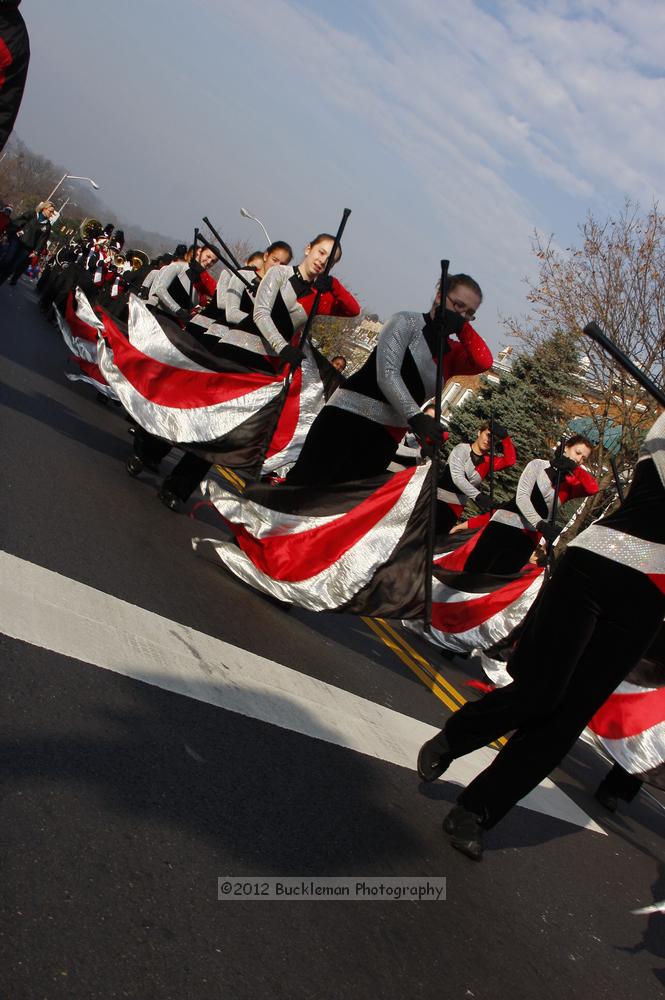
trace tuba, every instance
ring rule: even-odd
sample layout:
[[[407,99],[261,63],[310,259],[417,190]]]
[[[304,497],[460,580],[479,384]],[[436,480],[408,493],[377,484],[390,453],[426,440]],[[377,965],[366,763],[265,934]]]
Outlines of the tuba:
[[[127,259],[131,262],[132,271],[137,271],[148,264],[150,259],[147,253],[138,249],[134,249],[127,252]]]
[[[98,238],[103,233],[103,226],[101,222],[94,218],[90,217],[84,219],[81,224],[79,230],[79,237],[85,242],[90,242]]]

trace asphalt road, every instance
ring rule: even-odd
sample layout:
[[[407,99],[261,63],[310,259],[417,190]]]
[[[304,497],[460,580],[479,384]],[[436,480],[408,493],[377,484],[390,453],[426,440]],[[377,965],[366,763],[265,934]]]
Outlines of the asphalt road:
[[[452,850],[441,835],[440,823],[457,791],[450,783],[422,787],[412,769],[322,738],[170,689],[158,676],[151,684],[67,654],[67,610],[53,597],[53,644],[0,635],[3,665],[0,986],[1,1000],[148,998],[430,998],[656,998],[665,987],[665,915],[635,916],[629,911],[665,897],[664,798],[644,795],[611,817],[591,797],[606,765],[594,750],[580,743],[552,777],[556,783],[607,835],[519,806],[488,837],[484,861],[476,865]],[[431,725],[440,725],[450,709],[417,675],[417,655],[424,658],[466,697],[468,676],[479,676],[473,663],[447,660],[414,636],[403,634],[412,668],[361,619],[285,609],[260,597],[191,552],[193,536],[225,534],[210,509],[175,515],[157,502],[154,476],[132,481],[123,470],[131,439],[120,410],[97,402],[92,388],[65,380],[66,350],[59,333],[38,314],[31,285],[25,279],[16,289],[0,288],[0,550],[61,577],[63,598],[71,580],[114,598],[231,645],[250,663],[258,656],[365,701]],[[358,877],[447,876],[446,902],[217,900],[217,878],[224,876]],[[3,586],[15,589],[29,629],[37,597],[7,571]],[[137,672],[149,651],[135,648]],[[100,636],[99,663],[110,656]]]

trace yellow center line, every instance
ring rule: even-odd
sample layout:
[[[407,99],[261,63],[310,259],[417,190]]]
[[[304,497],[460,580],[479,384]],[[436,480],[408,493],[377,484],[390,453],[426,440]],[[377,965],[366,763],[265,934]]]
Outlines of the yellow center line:
[[[380,618],[374,619],[362,616],[362,620],[381,640],[432,692],[441,701],[454,713],[468,701],[447,679],[384,620]],[[500,737],[496,742],[489,745],[496,747],[504,745],[507,741],[504,737]]]

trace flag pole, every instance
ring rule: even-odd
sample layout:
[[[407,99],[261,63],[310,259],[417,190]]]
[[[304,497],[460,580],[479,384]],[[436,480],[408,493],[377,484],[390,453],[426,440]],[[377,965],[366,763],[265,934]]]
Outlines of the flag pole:
[[[426,550],[425,573],[425,597],[424,630],[431,633],[432,619],[432,577],[436,526],[437,498],[440,448],[435,442],[430,471],[430,506]],[[435,394],[435,420],[440,423],[441,417],[441,400],[443,385],[443,361],[447,337],[442,333],[438,339],[437,348]],[[440,302],[437,309],[439,322],[444,323],[449,264],[449,260],[441,260]]]

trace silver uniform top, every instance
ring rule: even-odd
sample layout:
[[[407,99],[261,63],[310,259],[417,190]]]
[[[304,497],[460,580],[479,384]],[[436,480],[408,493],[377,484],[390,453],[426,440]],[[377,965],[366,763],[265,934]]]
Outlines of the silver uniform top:
[[[432,357],[432,352],[426,341],[423,333],[425,326],[423,313],[399,312],[390,317],[381,330],[376,347],[377,384],[387,403],[357,391],[343,387],[337,389],[327,404],[358,414],[386,426],[401,427],[407,424],[409,419],[421,412],[420,404],[413,398],[402,376],[402,369],[407,354],[411,356],[423,386],[426,400],[434,394],[436,386],[436,367]]]
[[[464,442],[455,446],[450,453],[447,464],[442,475],[441,485],[437,490],[437,499],[452,504],[464,506],[468,499],[474,499],[481,491],[482,479],[472,458],[472,449],[470,444]]]
[[[614,512],[599,519],[582,532],[570,543],[569,548],[581,548],[645,574],[665,593],[665,492],[665,412],[657,418],[648,433],[641,450],[633,482],[623,504]],[[654,464],[648,468],[649,460]]]
[[[287,309],[294,332],[304,326],[307,319],[307,312],[299,302],[290,280],[296,270],[292,265],[273,265],[262,280],[256,293],[253,319],[261,334],[277,355],[290,342],[284,338],[273,321],[272,314],[278,295],[282,297]]]
[[[191,281],[185,274],[189,268],[189,263],[182,261],[176,261],[162,268],[153,282],[149,303],[153,303],[164,308],[167,312],[176,313],[185,306],[177,301],[169,292],[169,288],[175,280],[179,280],[189,303]],[[195,306],[200,301],[196,288],[191,288],[191,305]]]
[[[232,326],[239,325],[251,315],[241,308],[243,296],[247,293],[248,298],[253,299],[253,293],[237,275],[232,275],[228,272],[229,276],[226,285],[224,304],[227,323]],[[249,268],[244,268],[238,272],[251,284],[256,277],[256,272]]]

